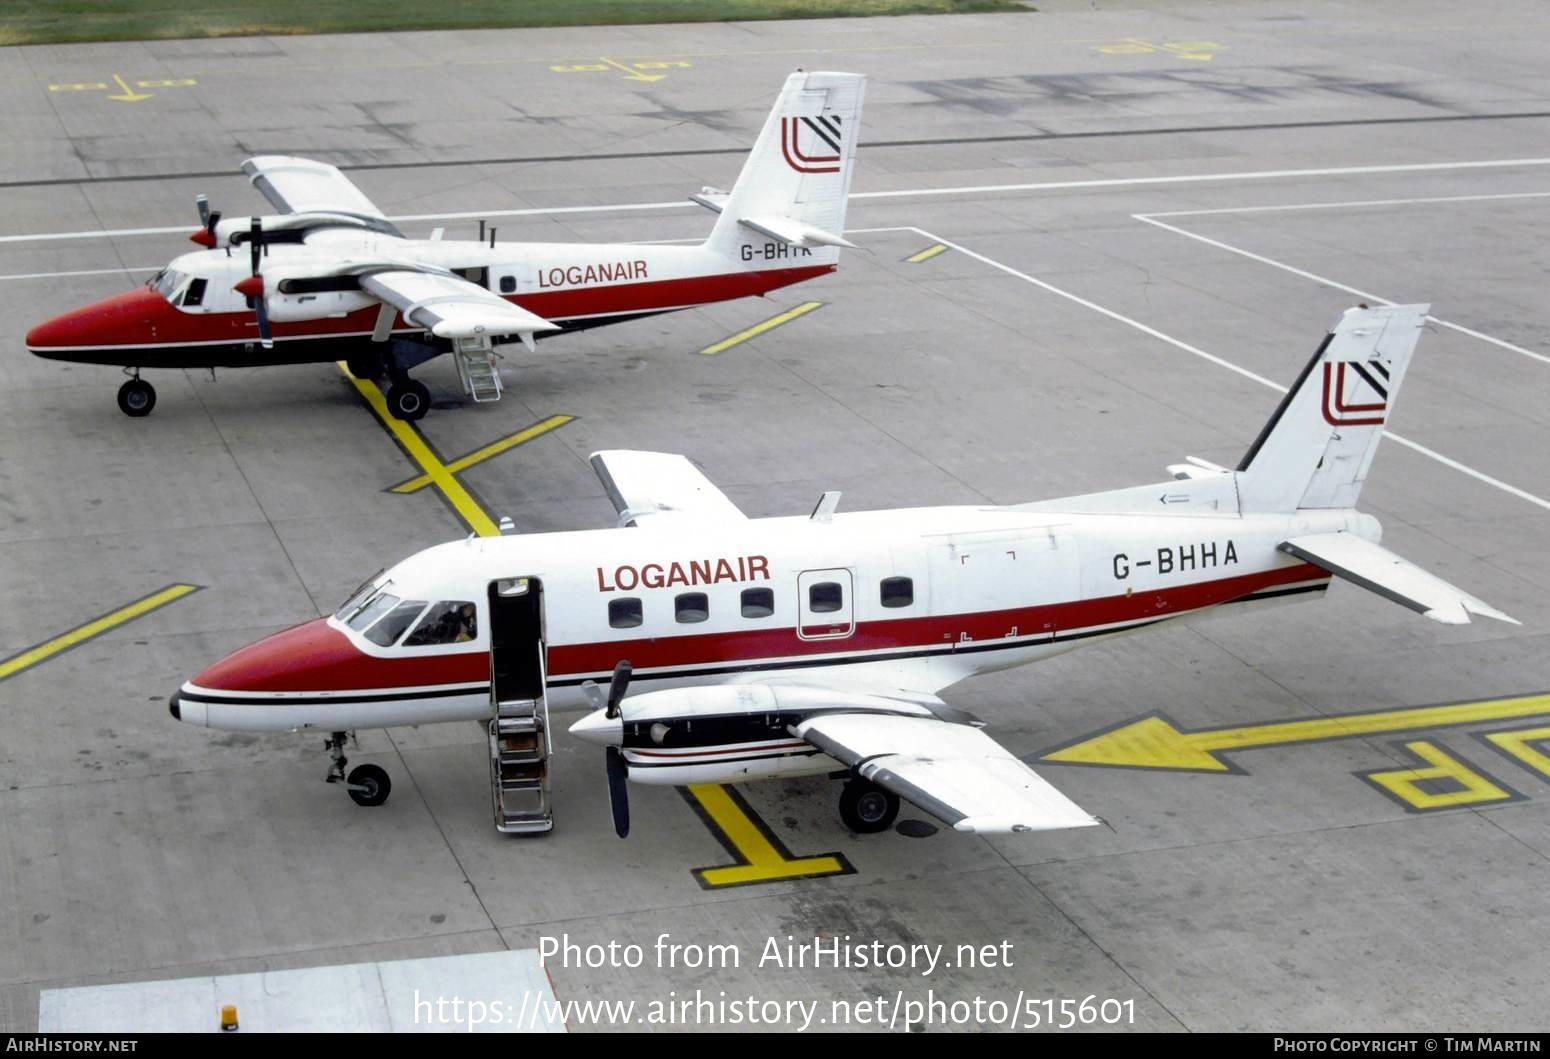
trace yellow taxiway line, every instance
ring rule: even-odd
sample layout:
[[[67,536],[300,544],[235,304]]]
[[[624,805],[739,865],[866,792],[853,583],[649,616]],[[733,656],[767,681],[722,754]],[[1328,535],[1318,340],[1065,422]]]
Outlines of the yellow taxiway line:
[[[0,662],[0,680],[4,680],[113,629],[171,603],[198,590],[199,586],[181,583],[175,583],[10,657]]]
[[[444,464],[445,469],[452,474],[457,474],[508,450],[572,422],[575,417],[568,415],[554,415]],[[388,491],[400,494],[411,494],[434,483],[429,472],[392,486]]]
[[[824,303],[811,300],[746,329],[701,350],[702,355],[715,355],[767,332],[822,307]]]
[[[702,886],[708,889],[853,873],[855,869],[838,853],[806,857],[794,857],[768,829],[747,804],[728,786],[713,784],[688,786],[687,792],[697,812],[739,862],[733,865],[694,869],[693,874]]]
[[[906,258],[906,263],[922,263],[946,251],[948,247],[942,243],[938,243]]]
[[[410,458],[420,466],[429,483],[434,485],[473,532],[481,536],[498,536],[500,531],[495,521],[486,513],[447,465],[434,452],[421,434],[408,423],[393,416],[387,406],[385,397],[373,381],[356,378],[341,361],[338,366],[367,402],[373,412]]]

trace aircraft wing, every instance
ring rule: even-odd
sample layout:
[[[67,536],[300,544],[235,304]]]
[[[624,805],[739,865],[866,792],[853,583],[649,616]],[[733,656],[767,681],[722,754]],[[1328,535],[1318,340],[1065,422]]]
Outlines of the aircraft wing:
[[[792,727],[793,733],[857,772],[862,777],[907,800],[962,832],[1021,832],[1091,826],[1100,823],[978,728],[927,717],[877,713],[839,713],[819,714]]]
[[[1337,532],[1295,537],[1280,543],[1280,549],[1441,623],[1450,624],[1468,624],[1472,613],[1515,624],[1520,622],[1474,596],[1425,571],[1394,553],[1351,533]]]
[[[371,221],[381,222],[385,229],[397,234],[381,211],[336,166],[308,159],[286,156],[259,156],[243,161],[242,168],[253,184],[275,208],[284,213],[301,213],[320,212],[341,214]]]
[[[534,333],[558,330],[558,325],[509,302],[486,289],[450,273],[391,268],[361,274],[360,282],[363,289],[383,302],[396,308],[410,324],[422,327],[441,338],[463,338],[481,335],[519,335],[530,345]]]
[[[714,521],[744,520],[746,515],[682,455],[628,450],[609,450],[593,453],[590,461],[620,516],[620,525],[638,525],[640,519],[686,514]]]

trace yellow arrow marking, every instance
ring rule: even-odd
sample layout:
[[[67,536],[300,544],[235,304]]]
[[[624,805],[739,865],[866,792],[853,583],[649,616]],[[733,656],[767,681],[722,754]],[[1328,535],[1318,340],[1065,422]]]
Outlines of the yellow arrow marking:
[[[1242,772],[1220,756],[1225,753],[1264,747],[1521,718],[1550,713],[1550,692],[1525,696],[1343,715],[1247,726],[1182,731],[1161,714],[1152,714],[1042,754],[1041,761],[1102,766],[1210,772]]]
[[[693,869],[694,877],[707,889],[854,873],[854,869],[840,853],[796,858],[786,849],[742,798],[726,785],[707,784],[687,787],[687,795],[691,804],[716,836],[739,863],[735,865]]]
[[[6,659],[0,663],[0,681],[10,677],[157,609],[198,590],[199,586],[179,583],[171,585]]]
[[[425,476],[438,490],[471,530],[481,536],[498,536],[500,532],[497,525],[432,449],[426,440],[412,425],[393,416],[387,406],[385,398],[374,382],[354,377],[343,362],[338,362],[339,368],[366,400],[371,409],[407,455],[421,467]]]
[[[115,74],[113,78],[122,90],[122,94],[108,96],[107,98],[113,100],[131,102],[153,98],[151,93],[135,93],[122,77]]]
[[[567,415],[555,415],[473,451],[444,465],[448,472],[456,474],[508,450],[572,422],[574,417]],[[400,494],[410,494],[434,483],[430,474],[423,474],[391,487],[389,491]]]
[[[906,258],[906,263],[921,263],[935,257],[949,249],[944,244],[938,243]]]
[[[1450,755],[1434,743],[1422,740],[1406,743],[1403,749],[1425,762],[1427,766],[1369,771],[1357,774],[1414,812],[1428,812],[1465,806],[1521,800],[1521,795],[1497,783],[1462,760]],[[1458,785],[1458,790],[1427,790],[1422,784],[1450,781]]]
[[[612,67],[624,72],[626,78],[646,82],[655,82],[663,79],[668,75],[662,74],[645,74],[631,67],[617,62],[606,57],[599,57],[601,61]]]
[[[1550,757],[1540,747],[1530,744],[1541,744],[1550,742],[1550,726],[1510,731],[1485,733],[1481,738],[1542,776],[1550,777]]]
[[[702,355],[715,355],[820,308],[824,303],[813,301],[804,303],[720,341],[700,351]]]

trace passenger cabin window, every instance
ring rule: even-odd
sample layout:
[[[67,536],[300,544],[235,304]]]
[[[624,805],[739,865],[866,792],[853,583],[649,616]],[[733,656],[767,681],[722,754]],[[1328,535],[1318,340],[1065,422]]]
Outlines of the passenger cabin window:
[[[476,605],[467,601],[443,601],[432,605],[401,644],[405,647],[414,647],[473,642],[477,635]]]
[[[911,606],[913,602],[913,583],[910,577],[890,577],[882,580],[880,584],[880,601],[882,606],[886,608],[898,608]]]
[[[515,276],[509,275],[505,275],[500,278],[499,284],[501,293],[506,294],[514,293],[516,289],[516,280]]]
[[[366,638],[372,642],[384,647],[392,646],[399,638],[426,606],[426,601],[403,601],[365,631]]]
[[[809,587],[809,609],[815,613],[830,613],[840,611],[843,607],[843,588],[839,582],[818,582]]]
[[[772,616],[774,612],[774,591],[767,588],[751,588],[743,590],[741,594],[741,615],[745,618],[763,618]]]
[[[697,623],[706,621],[709,617],[708,606],[708,596],[704,593],[684,593],[675,596],[675,618],[678,623]]]
[[[639,598],[629,597],[610,601],[608,607],[610,628],[632,628],[639,627],[643,622],[643,614],[642,603]]]

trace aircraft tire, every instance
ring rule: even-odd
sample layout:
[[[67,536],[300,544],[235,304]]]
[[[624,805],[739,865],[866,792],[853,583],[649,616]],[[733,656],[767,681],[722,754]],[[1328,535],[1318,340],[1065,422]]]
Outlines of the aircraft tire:
[[[379,766],[368,764],[357,767],[350,772],[347,779],[349,796],[359,805],[369,807],[382,805],[387,799],[391,790],[391,781],[387,772]]]
[[[387,403],[390,411],[394,417],[404,421],[414,422],[424,417],[430,406],[430,396],[427,388],[422,384],[413,380],[405,380],[403,383],[393,386],[387,396]]]
[[[120,387],[117,397],[118,406],[123,413],[131,417],[143,417],[149,415],[156,405],[156,395],[153,385],[136,377],[128,380]]]
[[[850,831],[860,834],[875,833],[885,831],[893,824],[900,807],[900,800],[896,795],[868,781],[857,778],[847,782],[842,789],[839,807],[841,819]]]

